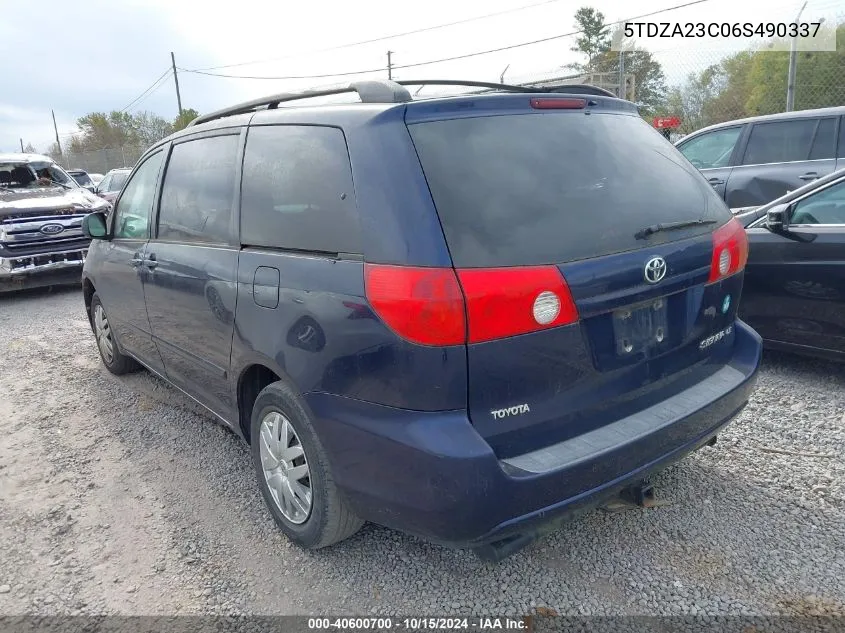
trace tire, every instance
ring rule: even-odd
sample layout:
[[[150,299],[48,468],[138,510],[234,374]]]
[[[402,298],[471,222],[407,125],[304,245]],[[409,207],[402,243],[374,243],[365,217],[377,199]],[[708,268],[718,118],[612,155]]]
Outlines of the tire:
[[[277,525],[293,541],[306,549],[318,549],[334,544],[351,536],[359,530],[364,522],[354,515],[337,491],[325,452],[310,422],[310,416],[297,393],[281,381],[270,384],[259,393],[253,408],[251,423],[251,451],[259,489]],[[310,506],[305,510],[307,496],[304,492],[310,492]],[[275,430],[275,443],[271,436]]]
[[[135,360],[121,353],[118,344],[110,327],[106,312],[96,291],[91,298],[91,324],[102,362],[111,374],[120,375],[139,370],[140,366]],[[105,331],[102,330],[105,325]]]

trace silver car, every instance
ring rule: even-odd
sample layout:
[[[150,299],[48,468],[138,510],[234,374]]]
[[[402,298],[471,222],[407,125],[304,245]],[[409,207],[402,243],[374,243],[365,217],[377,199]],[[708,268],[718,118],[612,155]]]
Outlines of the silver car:
[[[687,136],[676,143],[676,147],[700,170],[733,211],[761,206],[787,193],[845,166],[845,107],[826,108],[761,116],[722,123],[705,128]]]

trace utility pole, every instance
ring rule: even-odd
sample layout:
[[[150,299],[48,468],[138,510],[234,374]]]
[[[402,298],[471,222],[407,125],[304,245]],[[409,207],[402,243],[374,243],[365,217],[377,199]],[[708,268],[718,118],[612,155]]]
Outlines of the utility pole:
[[[22,138],[20,138],[20,144],[22,154],[24,152],[24,148]]]
[[[54,129],[58,153],[63,156],[63,154],[60,141],[56,123],[55,115],[53,110],[51,110],[52,118],[53,119]]]
[[[789,58],[786,109],[787,113],[794,110],[795,84],[797,55],[796,46],[797,48],[796,36],[791,39]],[[805,7],[807,3],[805,0],[794,22],[798,23]]]
[[[620,99],[627,99],[627,84],[625,76],[625,71],[624,50],[619,50],[619,62],[618,67],[619,79],[619,84],[618,95]]]
[[[179,115],[181,116],[183,112],[180,92],[174,54],[175,53],[171,52],[172,70],[174,77],[175,84]]]
[[[392,79],[392,51],[388,50],[387,53],[387,63],[388,79]]]

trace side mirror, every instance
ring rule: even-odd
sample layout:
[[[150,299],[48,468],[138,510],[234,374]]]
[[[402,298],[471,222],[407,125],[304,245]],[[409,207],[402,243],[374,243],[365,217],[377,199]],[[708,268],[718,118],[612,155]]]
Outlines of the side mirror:
[[[107,233],[106,214],[99,212],[89,214],[83,219],[82,226],[82,231],[85,236],[92,239],[106,239]]]
[[[782,205],[778,205],[768,210],[766,217],[766,228],[773,232],[784,232],[788,226],[788,205],[784,204]]]

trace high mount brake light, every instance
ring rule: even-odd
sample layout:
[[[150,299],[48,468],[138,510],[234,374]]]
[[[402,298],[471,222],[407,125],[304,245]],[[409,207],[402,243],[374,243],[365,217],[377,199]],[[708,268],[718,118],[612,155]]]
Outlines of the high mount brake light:
[[[531,107],[535,109],[581,109],[585,108],[587,103],[586,99],[574,98],[532,98],[530,101]]]

